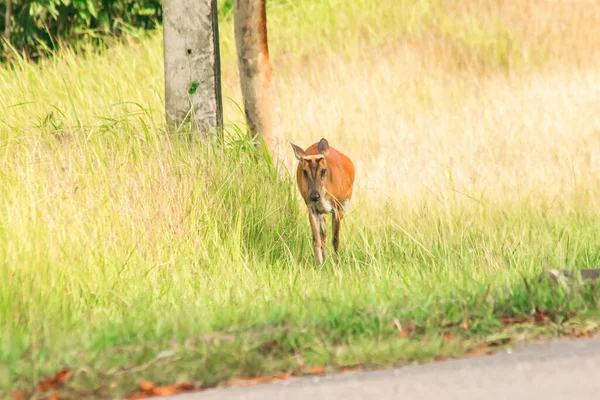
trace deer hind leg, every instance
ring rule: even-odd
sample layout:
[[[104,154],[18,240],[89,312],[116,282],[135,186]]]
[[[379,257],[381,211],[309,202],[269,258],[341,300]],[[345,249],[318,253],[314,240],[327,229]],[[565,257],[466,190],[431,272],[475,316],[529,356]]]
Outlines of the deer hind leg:
[[[324,259],[322,248],[321,238],[320,231],[320,221],[319,217],[313,210],[309,210],[309,219],[311,227],[314,253],[317,264],[322,264]]]
[[[343,211],[340,207],[334,211],[332,220],[333,230],[333,244],[334,250],[337,254],[338,252],[340,237],[341,222],[343,217]]]

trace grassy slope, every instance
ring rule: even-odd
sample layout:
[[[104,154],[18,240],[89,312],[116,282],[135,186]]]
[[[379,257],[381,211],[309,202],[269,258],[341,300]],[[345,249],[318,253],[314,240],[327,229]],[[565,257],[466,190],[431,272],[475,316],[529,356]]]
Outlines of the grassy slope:
[[[305,147],[324,136],[356,160],[357,192],[342,232],[342,253],[317,270],[312,263],[308,223],[291,181],[279,182],[267,167],[255,164],[247,143],[232,128],[224,154],[200,143],[167,137],[163,132],[161,39],[158,35],[83,58],[66,51],[39,67],[22,63],[15,71],[0,71],[0,391],[28,386],[47,373],[66,366],[76,370],[74,386],[105,388],[112,397],[130,391],[141,378],[169,382],[186,379],[208,386],[234,375],[297,369],[300,358],[308,365],[385,365],[463,352],[502,328],[499,316],[528,314],[535,305],[552,312],[558,324],[543,328],[547,335],[574,328],[560,322],[573,310],[592,319],[598,303],[592,293],[572,295],[533,285],[528,291],[522,280],[550,266],[577,268],[597,265],[600,254],[598,244],[600,184],[598,97],[600,80],[593,48],[598,48],[600,5],[529,0],[506,6],[501,2],[378,1],[306,0],[299,5],[271,2],[269,10],[270,37],[287,138]],[[231,20],[225,17],[221,26],[226,121],[241,122]],[[418,326],[409,339],[399,339],[392,320]],[[469,330],[450,326],[469,320]],[[267,348],[258,345],[273,340],[278,344]],[[442,339],[450,330],[457,340]]]

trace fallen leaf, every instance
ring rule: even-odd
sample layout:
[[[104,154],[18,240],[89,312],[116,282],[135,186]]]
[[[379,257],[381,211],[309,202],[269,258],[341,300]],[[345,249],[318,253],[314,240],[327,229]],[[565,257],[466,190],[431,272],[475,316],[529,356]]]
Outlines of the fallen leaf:
[[[583,332],[575,332],[572,334],[568,336],[570,336],[575,338],[579,338],[591,336]]]
[[[529,323],[531,322],[528,318],[524,317],[502,317],[501,322],[505,325],[509,325],[520,324]]]
[[[447,343],[451,341],[452,339],[452,335],[449,334],[445,334],[443,338],[445,343]]]
[[[590,331],[574,331],[567,335],[568,336],[574,338],[590,338],[594,336],[594,333]]]
[[[448,361],[448,358],[443,356],[437,356],[433,359],[437,362],[443,362]]]
[[[163,386],[161,387],[157,387],[153,388],[152,393],[153,395],[158,396],[168,396],[173,395],[178,393],[177,387],[175,386]]]
[[[257,383],[259,384],[270,383],[277,380],[277,378],[273,376],[263,376],[255,378],[256,382]]]
[[[533,312],[535,320],[539,324],[545,324],[550,318],[550,314],[542,310],[538,307],[536,307],[534,313]]]
[[[466,353],[467,356],[478,356],[486,354],[486,353],[485,349],[481,348],[476,348]]]
[[[292,375],[291,373],[287,372],[281,372],[277,375],[277,379],[281,380],[285,380],[289,379]]]
[[[48,376],[38,383],[37,388],[38,392],[44,393],[53,390],[55,390],[65,385],[72,376],[73,372],[69,370],[62,370],[53,375]]]
[[[463,330],[468,330],[470,326],[469,322],[468,321],[464,321],[462,325]]]
[[[139,388],[143,391],[130,394],[127,398],[129,400],[135,400],[148,398],[156,396],[168,396],[193,391],[198,389],[194,385],[186,382],[175,385],[163,386],[155,386],[152,382],[148,381],[144,381],[139,384]]]
[[[17,392],[13,392],[11,395],[11,399],[14,400],[25,400],[27,397],[24,391],[18,391]]]
[[[178,384],[178,389],[181,391],[192,391],[197,390],[196,386],[195,386],[192,384],[185,382]]]
[[[127,399],[128,400],[136,400],[149,398],[153,396],[151,393],[141,392],[136,392],[138,393],[133,393],[128,396]]]
[[[72,371],[68,370],[61,370],[63,371],[59,371],[56,375],[56,380],[60,383],[65,383],[72,377],[73,373]]]
[[[325,370],[325,367],[321,366],[317,366],[312,368],[307,371],[310,374],[320,375],[324,374]]]
[[[232,386],[247,386],[268,383],[270,383],[278,379],[272,376],[261,376],[254,378],[235,378],[230,380],[229,383]]]
[[[150,381],[144,381],[140,383],[139,386],[142,391],[147,391],[145,392],[152,391],[154,387],[154,384]]]

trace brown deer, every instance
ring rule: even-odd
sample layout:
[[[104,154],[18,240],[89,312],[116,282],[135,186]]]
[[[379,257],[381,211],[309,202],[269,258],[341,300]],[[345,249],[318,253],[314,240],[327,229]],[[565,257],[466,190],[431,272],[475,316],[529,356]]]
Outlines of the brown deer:
[[[292,143],[291,145],[299,162],[296,174],[297,184],[308,210],[309,219],[312,231],[313,245],[315,257],[318,264],[322,264],[325,258],[326,230],[325,214],[332,214],[333,240],[334,251],[338,252],[340,237],[341,222],[353,193],[353,186],[355,175],[355,169],[351,160],[339,151],[329,146],[328,141],[323,137],[319,142],[315,143],[305,150]]]

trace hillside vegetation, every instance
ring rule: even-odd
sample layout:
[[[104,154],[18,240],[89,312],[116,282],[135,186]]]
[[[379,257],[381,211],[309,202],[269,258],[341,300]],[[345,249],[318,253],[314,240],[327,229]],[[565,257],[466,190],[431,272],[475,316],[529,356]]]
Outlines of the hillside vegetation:
[[[45,375],[66,367],[75,371],[72,387],[88,390],[100,388],[103,398],[128,394],[143,378],[166,383],[185,380],[209,387],[232,377],[274,373],[324,365],[332,370],[354,365],[382,366],[459,354],[489,342],[489,335],[504,331],[502,316],[528,316],[535,307],[551,315],[545,326],[506,332],[508,339],[595,329],[598,304],[593,292],[573,293],[535,284],[533,279],[545,268],[587,268],[600,262],[600,52],[600,4],[589,1],[304,0],[268,3],[270,49],[280,97],[286,139],[305,147],[323,137],[354,160],[357,171],[355,195],[342,228],[341,252],[320,268],[314,266],[308,221],[292,179],[278,179],[276,171],[258,161],[244,135],[231,14],[221,17],[224,107],[227,132],[223,148],[184,135],[171,137],[164,132],[162,39],[160,32],[79,56],[66,48],[37,65],[21,61],[0,70],[0,392],[29,388]]]

